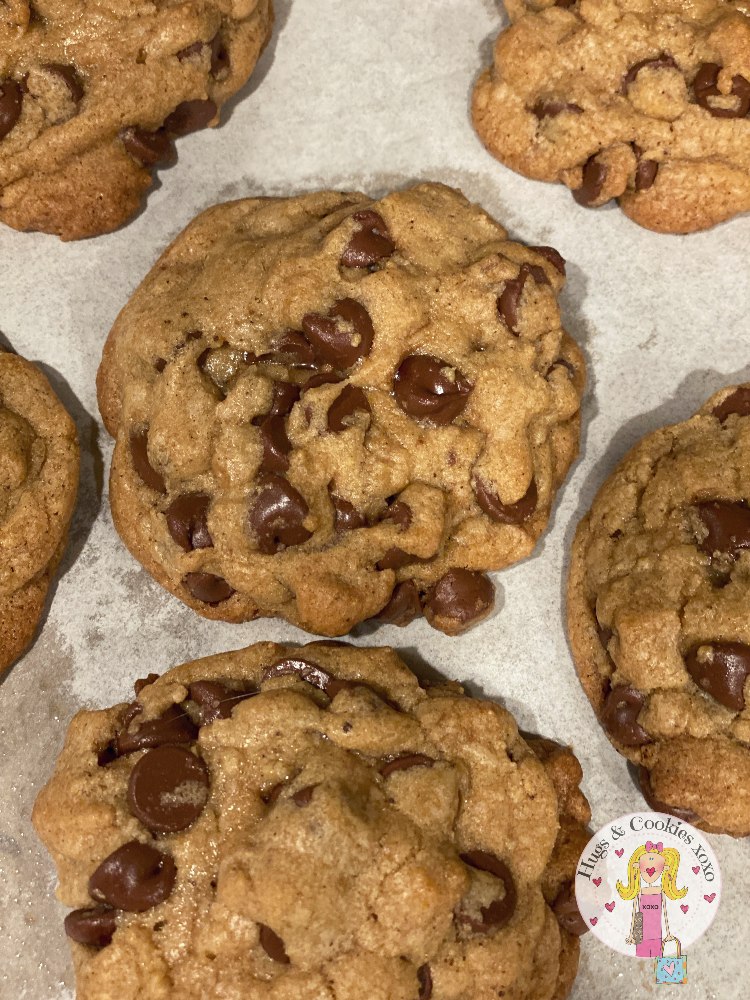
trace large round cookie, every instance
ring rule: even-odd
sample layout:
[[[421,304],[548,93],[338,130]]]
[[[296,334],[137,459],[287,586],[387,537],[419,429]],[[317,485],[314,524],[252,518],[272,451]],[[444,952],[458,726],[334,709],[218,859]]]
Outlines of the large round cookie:
[[[601,489],[575,537],[568,587],[568,620],[571,645],[581,682],[615,748],[641,768],[641,785],[652,807],[673,813],[702,828],[741,836],[750,835],[750,708],[748,704],[750,667],[750,384],[718,392],[688,421],[651,433],[627,455]]]
[[[80,712],[72,722],[54,776],[37,800],[33,822],[58,865],[60,899],[74,909],[65,920],[76,967],[78,1000],[430,1000],[554,1000],[567,996],[578,966],[578,937],[585,929],[570,889],[591,812],[578,786],[582,771],[570,751],[544,740],[523,741],[510,714],[495,703],[466,698],[455,683],[423,689],[394,651],[324,643],[298,647],[263,644],[197,661],[136,683],[136,701],[107,710]]]
[[[89,0],[84,5],[65,0],[13,0],[0,4],[0,220],[20,230],[43,230],[71,240],[112,231],[136,213],[151,182],[154,165],[171,160],[175,138],[218,121],[220,107],[246,82],[270,34],[273,17],[270,0],[244,0],[234,5],[221,0],[182,0],[162,4],[121,0]]]
[[[514,244],[487,214],[447,186],[424,184],[374,202],[362,195],[327,192],[282,200],[256,198],[217,206],[200,215],[162,256],[120,315],[108,339],[98,377],[100,409],[109,432],[116,437],[109,494],[115,523],[127,546],[160,583],[204,616],[234,621],[274,614],[322,635],[344,634],[360,621],[379,614],[402,625],[424,610],[432,625],[453,634],[489,613],[495,592],[481,571],[501,568],[528,555],[547,523],[554,496],[577,450],[584,367],[579,350],[561,328],[556,296],[563,283],[564,262],[554,250]]]
[[[0,672],[11,665],[30,644],[42,612],[50,581],[64,550],[78,487],[79,453],[76,428],[44,376],[34,365],[15,354],[0,349]]]
[[[750,8],[741,0],[557,0],[506,0],[513,24],[497,38],[493,66],[480,77],[473,96],[473,121],[488,150],[509,167],[531,178],[565,183],[581,205],[598,206],[616,197],[623,211],[638,224],[660,232],[683,233],[704,229],[750,208]]]

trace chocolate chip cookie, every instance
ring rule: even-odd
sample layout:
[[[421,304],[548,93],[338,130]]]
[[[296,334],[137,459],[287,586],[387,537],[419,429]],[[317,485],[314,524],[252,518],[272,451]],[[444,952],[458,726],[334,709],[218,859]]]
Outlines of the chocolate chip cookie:
[[[64,920],[76,967],[78,1000],[233,1000],[323,998],[401,1000],[488,1000],[511,995],[519,1000],[561,1000],[568,994],[578,965],[578,937],[585,929],[570,889],[591,813],[579,787],[581,770],[571,751],[539,738],[522,739],[510,714],[495,703],[466,698],[457,683],[422,688],[394,651],[322,642],[296,648],[266,643],[190,663],[136,683],[136,700],[107,710],[80,712],[73,720],[53,778],[37,799],[33,822],[58,865],[60,899],[72,909]]]
[[[598,493],[591,510],[579,526],[574,543],[568,589],[568,619],[572,649],[581,682],[614,747],[639,767],[644,795],[654,809],[673,813],[704,829],[741,836],[750,834],[750,686],[746,681],[750,673],[750,384],[717,392],[691,420],[650,433],[626,457]]]
[[[21,230],[42,230],[69,240],[106,233],[121,225],[137,212],[156,165],[169,162],[174,156],[173,139],[218,122],[221,105],[245,84],[269,36],[273,19],[271,0],[246,0],[234,6],[212,0],[163,4],[93,0],[82,6],[67,0],[14,0],[0,4],[0,221]]]
[[[750,209],[750,9],[743,0],[614,0],[603,4],[584,0],[505,0],[513,23],[496,40],[493,66],[479,78],[472,101],[475,127],[489,151],[506,165],[530,178],[567,184],[579,205],[597,207],[615,198],[629,218],[650,229],[668,233],[686,233],[705,229]]]
[[[15,354],[0,349],[0,671],[4,670],[22,655],[31,642],[43,609],[51,579],[63,553],[77,492],[79,468],[79,450],[75,425],[56,396],[45,377],[34,365]]]
[[[495,591],[483,573],[527,557],[547,522],[554,496],[577,450],[584,367],[579,349],[561,328],[557,297],[566,265],[554,249],[510,243],[502,227],[452,188],[424,183],[375,202],[360,194],[321,193],[288,199],[251,199],[217,206],[200,215],[166,251],[119,317],[108,339],[98,377],[100,410],[115,440],[110,497],[115,523],[128,548],[160,583],[204,616],[231,621],[278,615],[314,633],[341,635],[368,617],[404,625],[423,612],[431,624],[449,634],[458,633],[490,612]]]

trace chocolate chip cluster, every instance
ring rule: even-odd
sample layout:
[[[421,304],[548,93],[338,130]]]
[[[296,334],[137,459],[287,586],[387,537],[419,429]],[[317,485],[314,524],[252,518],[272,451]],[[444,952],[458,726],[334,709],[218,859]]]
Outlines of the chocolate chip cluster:
[[[157,579],[203,615],[235,621],[276,614],[315,632],[337,636],[367,618],[403,625],[420,615],[449,635],[462,631],[490,613],[495,595],[484,571],[501,568],[529,553],[545,525],[556,490],[576,450],[584,362],[561,328],[556,298],[566,271],[562,257],[551,248],[511,244],[500,227],[458,193],[438,185],[422,185],[374,204],[356,195],[321,194],[285,201],[244,202],[213,208],[189,227],[142,285],[111,334],[99,374],[100,408],[117,442],[111,477],[114,520],[126,543]],[[267,228],[271,218],[279,219],[281,236]]]
[[[750,494],[746,467],[750,452],[750,387],[744,385],[718,393],[690,421],[655,432],[638,445],[604,486],[577,535],[569,588],[571,633],[576,660],[586,689],[613,744],[641,768],[641,785],[651,804],[703,826],[743,835],[750,830],[750,814],[743,800],[750,787],[750,710],[747,704],[750,650],[747,609],[750,598]],[[715,775],[730,774],[741,795],[725,796]]]
[[[585,930],[570,890],[577,853],[587,838],[588,807],[578,788],[581,770],[569,751],[545,740],[521,740],[509,714],[494,704],[467,700],[456,686],[423,688],[392,651],[358,650],[339,643],[316,643],[300,649],[263,644],[137,681],[135,701],[105,712],[81,713],[74,721],[55,776],[35,807],[35,824],[55,856],[76,859],[61,867],[61,897],[77,906],[65,917],[65,932],[77,945],[78,1000],[88,1000],[112,988],[135,940],[145,968],[157,962],[169,984],[164,997],[217,995],[218,986],[251,996],[255,985],[285,977],[300,990],[324,981],[343,986],[356,971],[359,990],[386,983],[394,996],[487,995],[511,988],[522,999],[537,953],[551,963],[548,992],[533,992],[538,1000],[566,994],[577,963],[577,937]],[[64,825],[56,819],[74,798],[78,806]]]

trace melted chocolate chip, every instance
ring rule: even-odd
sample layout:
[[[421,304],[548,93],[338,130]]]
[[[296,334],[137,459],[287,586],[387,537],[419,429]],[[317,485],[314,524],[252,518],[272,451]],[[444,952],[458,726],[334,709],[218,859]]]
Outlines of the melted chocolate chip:
[[[655,182],[659,166],[658,162],[654,160],[646,159],[638,162],[635,175],[635,191],[640,192],[650,189]]]
[[[639,747],[651,742],[650,736],[639,724],[637,719],[646,701],[646,696],[641,690],[620,685],[609,692],[601,712],[601,720],[604,727],[615,741],[626,747]]]
[[[645,767],[639,767],[638,772],[638,779],[643,796],[650,808],[654,811],[668,814],[692,824],[701,819],[698,815],[690,809],[685,808],[675,807],[660,800],[654,795],[649,772]]]
[[[717,702],[735,712],[742,712],[745,707],[744,685],[750,673],[750,646],[737,642],[712,642],[695,644],[685,655],[685,665],[694,682]]]
[[[217,681],[204,680],[194,682],[189,685],[189,697],[200,709],[200,725],[208,725],[219,719],[227,719],[231,717],[234,707],[241,701],[256,695],[258,691],[243,691],[231,689]]]
[[[311,532],[304,527],[303,522],[309,512],[309,507],[300,493],[284,477],[270,473],[260,478],[258,493],[250,507],[248,518],[250,528],[256,537],[259,551],[265,554],[275,554],[280,548],[301,544],[311,538]]]
[[[704,63],[699,68],[693,82],[693,89],[697,103],[715,117],[737,119],[745,117],[750,110],[750,81],[740,75],[734,75],[732,82],[731,94],[737,99],[734,108],[718,106],[711,102],[711,98],[723,97],[718,86],[718,78],[722,67],[717,63]]]
[[[271,473],[282,473],[288,470],[289,466],[288,454],[293,450],[287,434],[285,417],[281,415],[273,415],[265,417],[259,427],[259,431],[263,450],[261,469]]]
[[[200,493],[181,494],[170,504],[165,513],[168,530],[174,541],[186,552],[214,546],[207,525],[207,514],[212,499],[206,494]]]
[[[462,413],[474,386],[460,370],[446,361],[431,355],[410,355],[403,360],[394,376],[393,389],[396,401],[404,412],[417,419],[424,419],[439,425],[447,425]]]
[[[261,360],[274,360],[292,367],[315,368],[316,355],[312,345],[306,338],[302,332],[294,330],[288,330],[281,335],[275,345],[275,355],[268,357],[262,356]]]
[[[329,407],[327,418],[327,427],[330,432],[337,433],[345,430],[355,423],[351,418],[357,413],[371,414],[371,410],[366,393],[361,387],[349,383],[341,392]]]
[[[123,728],[116,734],[113,745],[116,756],[120,757],[139,750],[152,748],[167,744],[191,743],[197,738],[198,729],[183,709],[176,705],[172,705],[159,717],[143,722],[135,731],[129,732],[127,727],[134,717],[143,709],[136,701],[130,707],[123,720]]]
[[[504,290],[497,299],[497,308],[499,314],[510,331],[517,336],[521,333],[518,328],[519,318],[518,313],[523,292],[526,281],[530,277],[539,284],[549,284],[549,280],[543,268],[534,265],[522,264],[517,277],[506,281]]]
[[[217,34],[211,42],[211,50],[210,73],[214,79],[225,77],[229,71],[230,65],[230,58],[229,51],[221,35]]]
[[[324,692],[332,699],[344,688],[356,686],[357,682],[335,678],[318,665],[301,658],[287,658],[279,661],[263,670],[262,681],[284,676],[297,675],[300,679]]]
[[[93,899],[108,903],[115,908],[131,912],[142,912],[153,907],[166,900],[172,892],[176,877],[176,866],[171,856],[139,841],[130,841],[119,848],[102,861],[90,878],[88,885],[89,893]]]
[[[569,934],[576,936],[581,936],[587,932],[589,928],[582,916],[578,906],[573,885],[569,883],[560,890],[551,907],[561,928]]]
[[[360,528],[366,526],[367,520],[365,516],[355,508],[353,504],[343,498],[331,493],[330,497],[334,510],[334,527],[336,531],[351,530]]]
[[[497,493],[493,491],[485,481],[478,477],[473,480],[473,489],[478,505],[491,519],[499,523],[519,525],[526,521],[536,510],[538,499],[538,494],[535,479],[532,479],[525,495],[514,503],[506,504],[501,501]]]
[[[182,583],[192,596],[200,602],[214,606],[227,600],[236,592],[223,577],[208,572],[190,572],[183,577]]]
[[[162,475],[151,465],[148,455],[148,427],[137,431],[131,431],[130,438],[130,450],[133,467],[144,484],[155,491],[163,494],[167,492],[165,481]]]
[[[402,549],[398,547],[390,547],[376,563],[377,570],[397,570],[411,563],[420,561],[418,557],[406,552]]]
[[[122,130],[120,134],[120,138],[127,152],[135,159],[145,166],[151,166],[169,161],[174,156],[174,149],[170,137],[163,128],[151,132],[138,127],[130,127]]]
[[[742,550],[750,548],[750,508],[739,502],[721,501],[710,501],[695,504],[706,533],[699,545],[701,551],[710,556],[720,553],[736,558]]]
[[[713,410],[713,415],[722,423],[731,415],[746,416],[750,416],[750,386],[746,385],[738,388],[718,404]]]
[[[566,264],[565,260],[557,250],[551,247],[545,246],[533,246],[528,248],[542,256],[558,270],[563,277],[566,275]]]
[[[286,416],[290,413],[295,403],[299,398],[301,393],[300,386],[294,383],[282,381],[274,381],[273,386],[273,393],[271,407],[266,415],[267,417]]]
[[[422,608],[418,589],[414,581],[408,580],[396,585],[388,602],[381,611],[377,614],[376,619],[381,622],[403,627],[422,615]]]
[[[496,930],[508,923],[515,911],[517,899],[517,893],[514,879],[507,865],[493,854],[480,850],[476,850],[460,854],[461,860],[468,866],[490,874],[502,881],[505,892],[503,899],[494,900],[489,906],[481,908],[481,921],[462,912],[458,915],[461,922],[469,925],[474,932],[485,933]]]
[[[20,84],[13,79],[0,79],[0,141],[5,138],[16,125],[21,115],[23,96],[23,90]]]
[[[585,207],[591,206],[600,196],[606,180],[608,171],[607,166],[596,158],[596,153],[586,163],[583,168],[582,186],[572,192],[574,198],[577,203]]]
[[[494,604],[495,594],[492,582],[485,574],[461,568],[454,568],[445,573],[428,592],[425,601],[425,614],[430,618],[448,619],[464,626],[485,616]]]
[[[644,59],[632,65],[622,78],[621,93],[626,94],[630,86],[635,80],[639,72],[644,68],[659,69],[669,68],[674,69],[679,69],[679,68],[673,57],[665,53],[661,53],[658,57]]]
[[[382,777],[385,778],[396,772],[409,769],[416,767],[424,767],[431,768],[435,763],[434,759],[426,755],[419,753],[405,753],[391,758],[381,765],[379,770]]]
[[[390,521],[394,523],[401,529],[408,529],[412,521],[412,514],[411,507],[403,501],[397,500],[389,504],[385,512],[381,517],[381,521]]]
[[[382,260],[391,256],[396,248],[390,236],[386,223],[378,213],[372,210],[365,210],[354,213],[353,218],[359,224],[359,228],[352,236],[341,254],[340,262],[342,266],[350,268],[365,268],[372,269]]]
[[[564,112],[579,114],[583,113],[583,109],[577,104],[553,98],[545,99],[541,98],[533,105],[532,112],[537,119],[541,120],[548,117],[555,117]]]
[[[290,961],[286,953],[283,941],[271,928],[263,924],[259,924],[259,940],[262,947],[270,958],[277,963],[285,964],[289,964]]]
[[[197,99],[183,102],[177,106],[173,112],[165,119],[163,126],[167,133],[174,136],[183,136],[207,126],[217,113],[217,107],[213,101],[206,99]]]
[[[303,394],[309,390],[319,387],[325,384],[332,384],[340,382],[343,380],[340,375],[332,372],[318,372],[310,377],[301,387],[301,391]]]
[[[43,66],[46,70],[61,79],[67,88],[73,102],[78,106],[84,95],[84,89],[79,76],[74,66],[67,64],[61,64],[54,63]]]
[[[116,911],[110,907],[102,905],[97,907],[77,909],[67,914],[64,921],[64,930],[68,937],[80,944],[101,948],[109,944],[116,929]]]
[[[348,369],[370,353],[374,338],[374,331],[369,314],[363,305],[351,298],[345,298],[337,301],[326,316],[319,314],[309,313],[303,317],[302,324],[303,330],[318,359],[337,368]]]
[[[275,784],[261,793],[261,798],[265,805],[273,805],[279,798],[285,786],[286,782],[282,781]]]
[[[291,797],[292,800],[298,807],[303,808],[307,806],[311,803],[314,791],[318,784],[314,784],[302,788],[294,792]]]
[[[139,678],[134,683],[134,692],[137,697],[142,690],[155,682],[159,677],[158,673],[153,672],[148,674],[146,678]]]
[[[429,964],[424,964],[417,969],[417,976],[419,987],[418,1000],[431,1000],[433,989],[433,984],[431,970]]]
[[[209,777],[205,762],[185,748],[170,745],[151,749],[138,760],[130,775],[127,793],[128,803],[131,813],[154,834],[171,834],[185,829],[194,823],[202,812],[208,797]]]

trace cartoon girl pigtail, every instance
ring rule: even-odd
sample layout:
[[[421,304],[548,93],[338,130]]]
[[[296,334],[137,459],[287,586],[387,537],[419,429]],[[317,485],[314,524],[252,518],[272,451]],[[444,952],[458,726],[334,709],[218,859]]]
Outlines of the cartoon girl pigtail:
[[[666,897],[672,900],[678,900],[684,898],[688,891],[687,887],[678,890],[676,883],[680,858],[679,852],[675,848],[667,847],[661,852],[665,862],[665,867],[662,876],[662,889]]]

